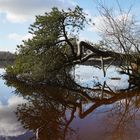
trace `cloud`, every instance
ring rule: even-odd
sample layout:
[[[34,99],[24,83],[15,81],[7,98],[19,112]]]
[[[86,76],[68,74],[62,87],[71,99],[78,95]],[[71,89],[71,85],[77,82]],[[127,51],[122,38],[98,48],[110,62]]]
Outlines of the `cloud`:
[[[14,40],[20,42],[23,40],[26,40],[30,38],[31,39],[32,38],[32,34],[29,34],[29,33],[25,35],[21,35],[16,33],[10,33],[8,36],[9,39]]]
[[[16,111],[17,105],[20,104],[24,103],[27,101],[21,97],[16,96],[12,96],[8,99],[8,103],[9,104],[5,105],[0,104],[0,136],[6,136],[4,137],[13,136],[18,136],[23,134],[27,131],[24,129],[23,130],[22,124],[21,126],[20,122],[18,122],[15,114],[14,111]]]
[[[9,12],[7,13],[6,14],[6,18],[7,20],[12,22],[15,23],[21,23],[19,22],[23,23],[21,22],[26,22],[28,18],[26,15],[22,15],[18,14],[17,15]]]
[[[90,17],[92,21],[92,22],[88,28],[88,31],[95,32],[96,32],[100,33],[110,29],[111,29],[112,31],[111,26],[108,19],[106,17],[102,16],[98,15],[100,16]],[[132,18],[132,15],[127,15],[124,13],[120,14],[119,14],[113,17],[114,19],[121,28],[121,24],[126,23],[128,24],[126,25],[131,24],[133,16]]]
[[[92,32],[99,32],[102,27],[102,25],[104,22],[104,21],[103,17],[99,16],[95,16],[97,17],[92,17],[92,22],[89,27],[88,30]]]
[[[49,11],[53,6],[57,7],[61,9],[64,9],[69,7],[73,7],[75,5],[74,1],[70,0],[0,0],[0,13],[4,13],[6,15],[6,19],[12,22],[24,22],[28,20],[33,18],[35,15],[42,14],[47,11]]]

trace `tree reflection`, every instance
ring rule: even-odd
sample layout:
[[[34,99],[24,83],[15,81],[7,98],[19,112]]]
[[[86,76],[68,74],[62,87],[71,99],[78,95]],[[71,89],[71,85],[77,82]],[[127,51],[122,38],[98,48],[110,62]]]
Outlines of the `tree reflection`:
[[[122,140],[139,139],[138,135],[139,136],[140,136],[139,133],[140,129],[139,125],[140,115],[140,96],[140,92],[139,90],[135,90],[128,93],[126,94],[128,94],[125,99],[119,100],[114,104],[113,105],[110,111],[109,111],[107,116],[105,120],[108,125],[110,125],[111,131],[111,139],[114,140]]]
[[[47,139],[54,140],[61,139],[65,139],[65,134],[66,136],[67,131],[72,131],[69,127],[69,125],[73,119],[74,117],[74,113],[76,109],[74,105],[67,104],[67,102],[62,98],[67,99],[67,97],[69,95],[64,95],[61,97],[58,96],[62,93],[60,93],[58,89],[56,92],[57,93],[56,98],[52,98],[54,97],[48,95],[49,93],[48,94],[44,93],[36,93],[36,91],[34,91],[33,96],[25,98],[28,99],[28,103],[18,106],[16,114],[17,114],[18,118],[22,123],[26,129],[33,130],[36,134],[36,139],[46,140]],[[69,113],[70,115],[70,117],[68,119],[66,115]],[[67,108],[68,106],[70,110],[67,113]]]
[[[18,107],[16,113],[18,118],[26,129],[31,130],[35,133],[35,138],[38,140],[68,140],[72,134],[76,134],[74,130],[70,128],[70,124],[71,124],[75,117],[75,113],[77,112],[79,117],[83,119],[99,107],[104,105],[108,105],[112,104],[112,106],[108,113],[108,117],[104,119],[106,123],[109,123],[111,129],[110,139],[117,140],[123,139],[124,135],[128,135],[130,129],[134,128],[129,124],[138,119],[140,119],[137,114],[140,106],[140,93],[139,89],[136,89],[124,91],[112,91],[110,87],[108,87],[104,81],[103,85],[98,85],[92,88],[87,88],[79,86],[81,85],[73,84],[76,86],[62,87],[49,87],[45,85],[40,86],[30,85],[12,80],[7,80],[7,85],[16,87],[15,93],[23,96],[28,102],[19,106]],[[89,103],[92,104],[88,109],[85,109],[85,105],[88,105]],[[128,124],[131,127],[129,129]],[[127,132],[127,134],[124,133]]]
[[[74,112],[75,114],[77,104],[79,104],[75,102],[83,97],[78,96],[80,95],[75,94],[75,91],[70,91],[64,88],[58,88],[42,86],[28,86],[27,84],[16,82],[18,81],[7,81],[8,86],[12,86],[16,87],[16,89],[15,93],[18,94],[22,95],[28,102],[24,104],[18,106],[16,113],[17,116],[19,121],[23,124],[24,128],[31,130],[35,133],[35,138],[38,140],[46,140],[46,139],[50,140],[65,139],[69,137],[68,133],[70,133],[70,135],[75,132],[69,127],[69,126],[72,121],[74,118]]]

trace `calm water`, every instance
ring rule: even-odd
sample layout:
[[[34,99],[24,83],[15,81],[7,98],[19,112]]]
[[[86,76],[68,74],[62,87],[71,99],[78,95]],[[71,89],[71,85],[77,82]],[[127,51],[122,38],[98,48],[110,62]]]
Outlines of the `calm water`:
[[[71,89],[62,88],[29,86],[26,85],[13,80],[14,81],[6,81],[1,78],[0,81],[0,140],[31,140],[29,139],[38,140],[104,140],[140,140],[140,110],[139,112],[140,104],[140,90],[136,89],[132,91],[116,91],[120,86],[127,88],[128,86],[128,80],[126,76],[118,80],[111,80],[109,76],[106,79],[100,78],[100,84],[92,89],[79,89],[75,88]],[[89,79],[85,86],[90,87],[98,80],[97,74],[90,80],[91,77],[88,74],[85,79],[85,73],[78,75],[80,69],[76,70],[77,81],[82,84],[83,85],[86,79]],[[0,73],[4,73],[4,70],[0,68]],[[82,67],[84,72],[86,68]],[[79,75],[80,76],[79,81],[78,80]],[[110,74],[112,71],[110,69]]]

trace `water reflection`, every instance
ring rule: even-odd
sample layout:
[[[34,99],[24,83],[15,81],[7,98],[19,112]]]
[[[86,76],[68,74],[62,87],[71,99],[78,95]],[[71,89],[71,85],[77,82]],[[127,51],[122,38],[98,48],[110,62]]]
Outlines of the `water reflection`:
[[[69,125],[74,118],[74,114],[76,110],[77,103],[75,102],[81,97],[79,97],[75,95],[73,96],[68,90],[64,89],[55,88],[47,87],[48,88],[42,87],[28,87],[21,84],[19,84],[17,90],[16,89],[16,94],[22,94],[27,101],[28,99],[28,102],[18,106],[17,109],[16,113],[19,120],[23,125],[25,129],[32,130],[35,134],[34,138],[44,140],[49,139],[53,140],[60,139],[65,139],[67,134],[69,133],[71,135],[74,131],[69,126]],[[24,95],[24,90],[26,90],[25,94]]]
[[[40,140],[77,140],[91,140],[95,139],[114,140],[131,140],[140,138],[139,130],[140,126],[140,114],[139,110],[140,106],[140,89],[130,89],[123,91],[112,91],[110,87],[104,81],[103,86],[99,84],[92,88],[87,88],[74,84],[76,86],[62,87],[53,87],[28,85],[18,81],[14,80],[7,80],[7,85],[11,86],[16,88],[15,94],[22,96],[27,102],[20,104],[17,108],[16,113],[18,120],[22,123],[23,127],[27,130],[33,131],[34,133],[33,139]],[[77,126],[80,126],[78,131]],[[96,119],[95,116],[99,116]],[[92,121],[94,123],[91,125]]]
[[[14,113],[15,109],[16,111],[17,106],[19,103],[23,103],[24,102],[23,98],[14,96],[13,96],[9,98],[8,101],[7,105],[3,105],[1,102],[0,107],[0,136],[9,137],[18,136],[24,134],[26,132],[25,129],[23,129],[19,122],[18,122],[16,117]]]

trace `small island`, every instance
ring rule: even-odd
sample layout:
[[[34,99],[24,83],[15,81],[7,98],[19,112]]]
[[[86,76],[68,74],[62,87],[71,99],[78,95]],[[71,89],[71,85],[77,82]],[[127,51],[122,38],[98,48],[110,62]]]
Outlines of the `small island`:
[[[85,30],[86,26],[91,23],[91,19],[89,19],[86,13],[78,5],[73,9],[64,10],[60,10],[55,7],[49,12],[42,15],[37,15],[34,23],[29,27],[29,32],[33,35],[32,39],[24,40],[22,45],[17,46],[18,53],[16,54],[14,65],[7,67],[5,77],[13,78],[17,78],[17,80],[24,81],[31,84],[40,84],[66,86],[70,86],[67,84],[71,81],[74,81],[75,76],[71,74],[74,68],[77,64],[81,65],[92,60],[93,62],[97,61],[102,65],[98,68],[103,70],[104,76],[105,78],[106,74],[107,68],[113,65],[114,62],[120,62],[118,66],[120,69],[120,73],[127,74],[130,78],[129,82],[133,85],[139,86],[140,72],[140,51],[138,42],[139,38],[133,39],[137,34],[137,27],[135,22],[132,18],[129,22],[128,18],[116,19],[110,10],[105,7],[104,5],[100,5],[101,10],[100,13],[106,19],[104,22],[103,31],[101,32],[102,38],[99,43],[95,43],[84,40],[78,42],[79,36],[81,31]],[[3,59],[6,58],[13,56],[8,52],[6,56],[3,55]],[[108,65],[106,65],[106,61],[108,61]]]
[[[140,135],[139,131],[140,125],[140,25],[133,17],[130,9],[122,9],[119,4],[119,0],[115,0],[118,7],[117,11],[113,8],[106,7],[103,3],[98,2],[99,22],[95,23],[91,16],[86,13],[84,9],[76,5],[67,9],[60,9],[60,7],[54,7],[45,13],[35,16],[34,23],[30,25],[29,30],[31,37],[17,46],[17,52],[13,54],[9,52],[0,52],[0,62],[5,68],[0,70],[0,79],[2,91],[2,96],[0,96],[0,114],[3,114],[0,118],[1,134],[0,139],[16,139],[57,140],[130,140],[139,139]],[[88,27],[93,27],[101,22],[102,23],[97,33],[101,36],[97,42],[87,40],[89,35],[86,39],[81,38],[82,34],[89,30]],[[86,1],[79,1],[81,3]],[[16,35],[16,37],[21,37]]]

